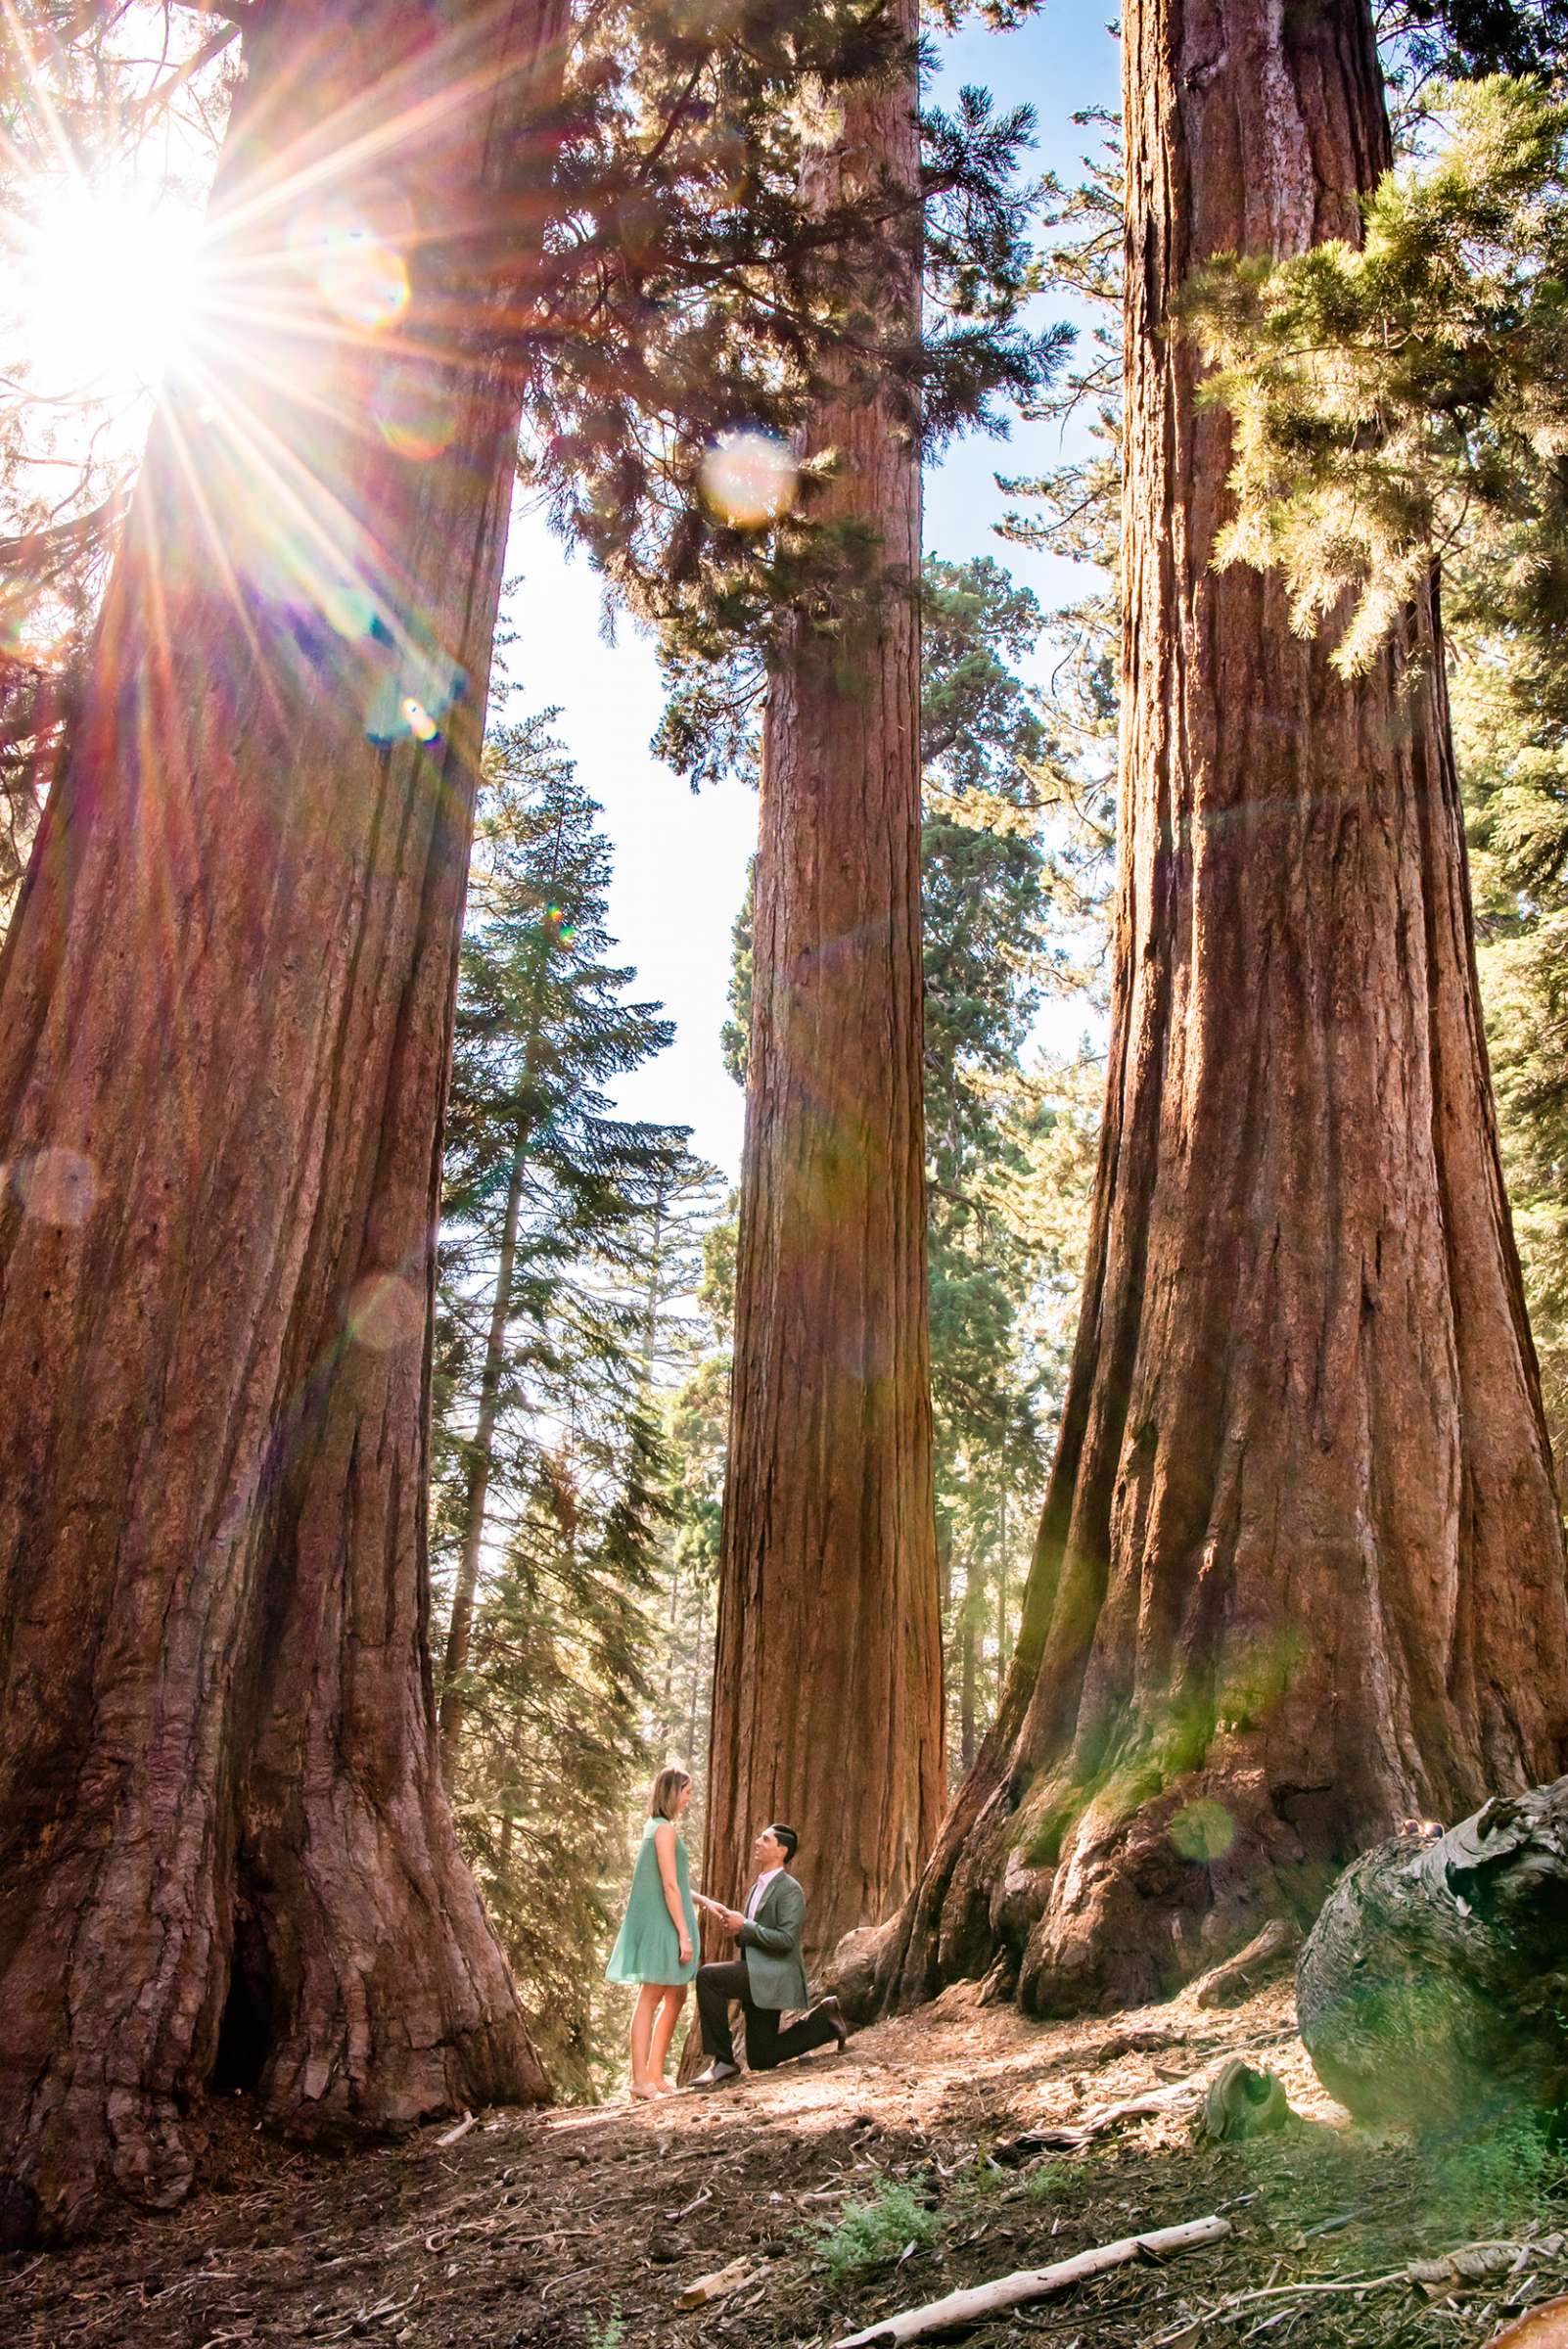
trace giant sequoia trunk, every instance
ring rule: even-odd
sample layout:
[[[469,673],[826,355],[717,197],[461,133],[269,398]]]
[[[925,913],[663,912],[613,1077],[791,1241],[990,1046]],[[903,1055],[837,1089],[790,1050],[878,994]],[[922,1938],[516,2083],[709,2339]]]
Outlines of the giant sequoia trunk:
[[[764,740],[731,1416],[719,1592],[705,1882],[716,1894],[738,1894],[755,1829],[778,1818],[799,1828],[812,1952],[898,1903],[911,1887],[937,1824],[942,1797],[941,1664],[927,1344],[919,879],[919,480],[916,421],[890,392],[871,398],[849,382],[814,412],[807,451],[837,450],[840,470],[815,509],[825,523],[872,530],[888,580],[874,617],[828,650],[798,615],[771,678]],[[808,193],[826,207],[891,181],[914,189],[920,161],[912,77],[852,97],[839,142],[811,162]],[[916,332],[919,296],[918,225],[913,207],[889,233],[887,265],[867,291],[867,331]]]
[[[507,524],[518,400],[504,358],[537,245],[543,158],[528,124],[551,99],[564,13],[550,0],[437,11],[416,0],[277,0],[256,18],[217,189],[225,308],[203,378],[172,393],[155,429],[81,711],[0,969],[0,1123],[11,1171],[0,1204],[0,2205],[7,2234],[71,2233],[115,2190],[166,2206],[191,2177],[181,2112],[207,2081],[254,2085],[273,2120],[303,2135],[399,2127],[455,2103],[544,2093],[504,1962],[458,1852],[438,1774],[426,1643],[429,1333],[439,1140],[475,769]]]
[[[1108,1098],[1082,1319],[1016,1658],[996,1721],[911,1905],[882,1954],[881,1988],[910,1998],[1004,1957],[1042,2012],[1157,1995],[1285,1906],[1309,1907],[1335,1865],[1407,1812],[1450,1817],[1561,1768],[1568,1712],[1564,1548],[1499,1161],[1476,992],[1464,852],[1433,600],[1370,675],[1347,685],[1291,629],[1277,581],[1209,567],[1226,506],[1227,422],[1196,405],[1192,346],[1171,333],[1173,300],[1195,263],[1222,249],[1279,254],[1358,231],[1358,198],[1389,161],[1378,68],[1365,0],[1133,0],[1124,17],[1129,164],[1123,819]]]

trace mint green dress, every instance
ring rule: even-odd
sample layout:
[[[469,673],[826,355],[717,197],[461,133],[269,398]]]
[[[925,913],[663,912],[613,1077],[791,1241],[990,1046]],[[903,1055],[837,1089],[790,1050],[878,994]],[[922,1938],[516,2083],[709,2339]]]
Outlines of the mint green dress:
[[[655,1842],[655,1829],[669,1822],[651,1817],[646,1824],[634,1867],[624,1917],[605,1973],[608,1982],[673,1985],[691,1981],[700,1958],[699,1929],[689,1888],[688,1861],[684,1843],[676,1829],[674,1851],[676,1879],[692,1954],[690,1962],[682,1966],[678,1955],[678,1937],[667,1906]]]

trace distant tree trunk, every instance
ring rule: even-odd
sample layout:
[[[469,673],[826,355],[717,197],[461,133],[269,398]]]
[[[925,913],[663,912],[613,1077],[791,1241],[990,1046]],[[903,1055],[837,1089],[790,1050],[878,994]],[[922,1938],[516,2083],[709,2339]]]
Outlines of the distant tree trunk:
[[[677,1556],[671,1568],[669,1589],[669,1603],[660,1706],[660,1718],[663,1735],[667,1741],[673,1725],[673,1676],[678,1630],[681,1584],[680,1564]]]
[[[978,1621],[975,1592],[967,1589],[960,1616],[960,1766],[967,1773],[975,1758],[978,1682],[977,1676],[977,1652]]]
[[[1011,1561],[1008,1497],[1004,1492],[1001,1499],[996,1595],[996,1638],[995,1690],[998,1700],[1005,1676],[1009,1652],[1010,1574]]]
[[[943,1796],[943,1736],[926,1299],[920,900],[919,621],[920,491],[916,419],[891,390],[874,399],[849,388],[816,407],[807,451],[837,450],[841,470],[814,509],[826,522],[872,528],[893,579],[874,620],[832,649],[799,614],[772,675],[765,722],[732,1393],[716,1647],[705,1880],[718,1895],[738,1895],[755,1829],[778,1817],[800,1830],[810,1953],[893,1907],[909,1891],[932,1840]],[[913,74],[850,97],[841,140],[810,162],[808,193],[825,207],[890,178],[912,189],[919,177]],[[890,272],[869,289],[867,330],[918,330],[918,222],[914,209],[889,236]],[[915,0],[899,0],[899,23],[913,38]]]
[[[214,196],[232,301],[203,380],[172,392],[154,432],[79,715],[0,967],[0,1121],[12,1171],[0,1200],[0,1356],[10,1367],[0,1430],[0,2222],[7,2236],[70,2234],[114,2192],[167,2207],[191,2181],[181,2113],[216,2071],[300,2136],[394,2128],[456,2104],[545,2093],[504,1962],[458,1852],[439,1777],[428,1648],[427,1492],[433,1230],[474,781],[510,498],[519,392],[501,333],[524,302],[549,155],[530,123],[553,100],[565,13],[550,0],[489,8],[276,0],[247,29],[248,65]]]
[[[668,1175],[661,1174],[655,1197],[647,1285],[643,1321],[642,1363],[642,1381],[645,1390],[651,1385],[658,1339],[659,1314],[663,1302],[663,1249],[667,1205]]]
[[[529,1146],[537,1115],[535,1089],[541,1041],[544,984],[549,945],[541,940],[530,990],[523,1062],[517,1089],[517,1119],[489,1321],[481,1377],[480,1401],[464,1497],[461,1544],[444,1652],[438,1720],[441,1766],[446,1786],[453,1784],[466,1711],[460,1687],[471,1648],[473,1615],[478,1583],[512,1308],[517,1247]],[[565,816],[557,820],[547,889],[558,875]]]
[[[1220,250],[1278,254],[1358,231],[1357,199],[1390,160],[1375,47],[1365,0],[1280,9],[1239,0],[1132,0],[1123,17],[1129,155],[1123,814],[1109,1088],[1082,1319],[1021,1633],[998,1717],[883,1962],[882,1985],[908,1999],[990,1964],[999,1943],[1019,1954],[1023,2002],[1045,2013],[1156,1996],[1285,1907],[1312,1908],[1335,1866],[1408,1812],[1451,1818],[1562,1767],[1568,1676],[1563,1540],[1499,1158],[1477,999],[1463,839],[1433,595],[1372,674],[1347,685],[1292,630],[1278,580],[1209,566],[1226,504],[1227,420],[1196,406],[1192,345],[1170,334],[1173,301],[1194,264]]]
[[[479,1411],[470,1453],[459,1558],[444,1654],[438,1724],[442,1772],[447,1786],[452,1785],[466,1710],[460,1688],[471,1647],[472,1625],[506,1353],[526,1160],[523,1138],[514,1148],[481,1384]]]

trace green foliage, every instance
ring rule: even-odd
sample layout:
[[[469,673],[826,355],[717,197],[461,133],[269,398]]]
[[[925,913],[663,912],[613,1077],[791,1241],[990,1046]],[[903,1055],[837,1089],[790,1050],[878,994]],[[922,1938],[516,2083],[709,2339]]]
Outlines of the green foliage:
[[[935,2239],[936,2220],[908,2184],[889,2179],[882,2184],[872,2198],[847,2203],[836,2223],[818,2232],[815,2253],[835,2279],[896,2259],[910,2243],[921,2247]]]
[[[1568,110],[1540,84],[1496,77],[1453,91],[1452,133],[1433,160],[1387,176],[1368,200],[1363,247],[1330,242],[1272,265],[1257,258],[1222,258],[1198,276],[1188,313],[1216,371],[1205,392],[1234,418],[1236,517],[1221,538],[1220,559],[1282,571],[1297,626],[1308,634],[1348,609],[1332,657],[1347,675],[1367,668],[1440,556],[1463,542],[1472,563],[1485,563],[1490,620],[1532,645],[1562,627],[1568,605]]]
[[[620,2302],[614,2302],[608,2315],[602,2323],[590,2320],[585,2342],[585,2349],[624,2349],[625,2331]]]
[[[1563,0],[1397,0],[1379,12],[1379,34],[1386,45],[1402,49],[1404,79],[1466,78],[1497,73],[1551,72],[1559,68],[1568,44],[1568,7]]]
[[[731,932],[731,961],[727,991],[727,1014],[720,1032],[720,1051],[725,1070],[737,1084],[744,1086],[746,1082],[752,1000],[756,885],[756,855],[749,860],[745,893]]]
[[[458,1001],[438,1298],[435,1546],[438,1573],[453,1573],[484,1488],[483,1572],[470,1655],[457,1688],[466,1708],[454,1795],[461,1831],[512,1958],[551,2074],[562,2094],[589,2094],[602,2083],[604,2054],[594,2008],[632,1788],[646,1776],[655,1636],[648,1616],[672,1507],[665,1428],[649,1385],[679,1334],[679,1306],[698,1276],[689,1204],[713,1188],[685,1152],[683,1130],[629,1123],[612,1115],[606,1086],[669,1040],[658,1007],[626,999],[632,974],[610,963],[603,909],[610,865],[595,807],[548,733],[549,715],[499,732],[489,753]]]
[[[1044,994],[1081,981],[1073,914],[1056,886],[1064,835],[1042,784],[1056,749],[1038,699],[1020,676],[1045,626],[1039,604],[991,558],[960,565],[927,561],[921,730],[926,761],[922,901],[926,981],[925,1093],[929,1187],[928,1259],[939,1538],[944,1563],[953,1744],[960,1765],[971,1758],[1009,1654],[1013,1573],[1021,1585],[1045,1441],[1042,1418],[1062,1365],[1050,1302],[1077,1290],[1082,1229],[1071,1210],[1055,1226],[1038,1215],[1043,1168],[1050,1164],[1058,1206],[1080,1196],[1084,1166],[1047,1148],[1060,1111],[1052,1074],[1024,1075],[1021,1066]]]
[[[819,635],[845,630],[885,586],[875,532],[812,524],[813,473],[771,524],[740,528],[700,494],[701,463],[715,438],[741,423],[788,439],[828,387],[889,393],[929,446],[968,424],[999,430],[1002,407],[1032,398],[1059,363],[1065,336],[1023,324],[1033,283],[1027,238],[1036,193],[1018,174],[1034,126],[1028,107],[997,112],[984,90],[962,89],[955,110],[926,115],[919,185],[903,186],[873,159],[863,194],[821,207],[803,196],[802,166],[813,147],[833,143],[849,93],[913,73],[889,13],[785,0],[732,0],[696,22],[684,0],[623,0],[588,21],[556,177],[561,199],[544,305],[557,318],[527,444],[529,469],[632,608],[661,622],[676,692],[659,747],[696,780],[745,756],[775,616],[809,602]],[[925,325],[912,335],[893,295],[917,237],[925,267]]]
[[[1426,2148],[1430,2215],[1459,2234],[1506,2236],[1542,2220],[1551,2205],[1560,2215],[1568,2198],[1568,2164],[1546,2118],[1526,2110],[1490,2116],[1468,2136]]]

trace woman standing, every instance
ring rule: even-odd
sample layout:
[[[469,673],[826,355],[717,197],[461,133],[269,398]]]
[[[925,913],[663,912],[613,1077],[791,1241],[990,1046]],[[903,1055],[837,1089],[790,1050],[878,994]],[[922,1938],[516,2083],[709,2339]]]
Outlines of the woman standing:
[[[693,1789],[689,1773],[674,1766],[662,1771],[653,1786],[648,1819],[633,1872],[625,1914],[606,1971],[607,1980],[640,1985],[630,2032],[631,2096],[643,2099],[672,2093],[663,2076],[674,2026],[699,1958],[699,1935],[689,1885],[687,1853],[676,1823],[689,1804]]]

